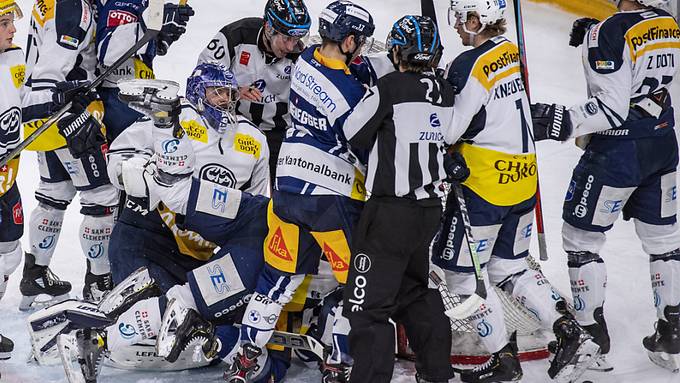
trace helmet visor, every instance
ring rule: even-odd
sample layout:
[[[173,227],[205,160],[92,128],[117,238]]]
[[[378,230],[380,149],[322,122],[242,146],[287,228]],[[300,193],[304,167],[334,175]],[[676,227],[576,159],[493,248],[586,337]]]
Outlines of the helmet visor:
[[[359,55],[365,55],[370,54],[374,44],[374,38],[372,37],[368,37],[364,35],[359,35],[361,36],[356,36],[356,40],[359,45],[360,43],[360,51]]]

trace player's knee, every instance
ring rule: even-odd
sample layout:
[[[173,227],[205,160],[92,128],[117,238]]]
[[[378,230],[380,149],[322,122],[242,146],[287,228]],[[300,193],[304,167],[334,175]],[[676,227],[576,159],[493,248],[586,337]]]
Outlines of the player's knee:
[[[643,249],[647,254],[663,254],[668,253],[680,248],[680,234],[678,231],[678,224],[666,225],[654,225],[635,220],[635,226],[636,232],[641,241]]]
[[[96,216],[111,215],[118,203],[119,197],[118,189],[109,184],[89,190],[80,190],[81,214]]]
[[[35,193],[35,197],[41,205],[43,205],[60,210],[65,210],[72,200],[75,195],[76,191],[71,182],[69,181],[65,181],[63,182],[58,182],[52,183],[44,182],[40,182],[38,187]]]
[[[563,247],[566,252],[583,252],[585,251],[598,254],[605,243],[606,238],[605,234],[602,232],[584,230],[565,222],[562,228]]]
[[[594,253],[586,251],[582,251],[578,252],[574,251],[568,251],[567,254],[568,263],[568,267],[573,268],[578,268],[586,265],[593,262],[598,263],[605,263],[602,259],[599,254]]]
[[[0,279],[5,275],[11,275],[16,269],[20,263],[22,258],[22,251],[21,246],[19,241],[13,241],[9,242],[0,242]]]
[[[166,294],[168,301],[174,299],[179,302],[180,302],[182,307],[192,309],[198,311],[197,305],[190,288],[188,284],[181,285],[176,285],[169,289]]]
[[[474,272],[459,272],[445,271],[445,281],[452,293],[462,296],[469,296],[473,294],[475,290],[476,286],[476,278]]]

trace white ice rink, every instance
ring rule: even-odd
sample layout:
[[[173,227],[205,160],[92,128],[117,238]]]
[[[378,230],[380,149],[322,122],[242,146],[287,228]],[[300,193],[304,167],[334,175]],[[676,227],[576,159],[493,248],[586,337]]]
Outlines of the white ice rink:
[[[605,311],[612,340],[612,349],[608,359],[615,369],[609,373],[586,373],[579,382],[615,383],[634,382],[663,383],[680,382],[680,375],[663,370],[649,362],[641,343],[642,338],[652,332],[655,319],[647,256],[642,250],[631,223],[620,221],[609,233],[607,243],[602,253],[608,269],[608,287]],[[568,47],[567,43],[572,21],[577,17],[552,7],[524,1],[524,11],[532,101],[557,102],[569,105],[585,98],[585,83],[581,67],[580,50]],[[223,25],[244,17],[261,16],[265,0],[189,0],[197,14],[190,22],[185,36],[171,48],[168,56],[157,58],[155,64],[157,78],[174,80],[183,84],[194,65],[200,51]],[[550,260],[543,264],[543,270],[554,285],[561,291],[569,291],[565,254],[561,251],[561,206],[571,173],[581,152],[571,143],[542,142],[538,145],[541,186]],[[18,286],[21,274],[21,267],[11,278],[5,297],[0,304],[0,333],[7,335],[16,342],[13,359],[0,363],[1,382],[23,383],[36,382],[47,383],[66,382],[61,366],[41,367],[26,362],[30,349],[25,321],[26,315],[17,310],[20,297]],[[86,264],[76,235],[80,220],[77,201],[68,209],[61,236],[51,267],[57,275],[73,283],[73,292],[80,294]],[[171,383],[192,380],[196,382],[221,382],[222,368],[175,373],[126,372],[105,368],[99,382]],[[368,8],[376,19],[376,39],[382,40],[395,20],[407,13],[419,13],[419,2],[415,0],[357,0],[356,2]],[[34,153],[26,153],[22,158],[18,182],[23,198],[25,222],[36,203],[32,193],[38,182],[37,164]],[[463,51],[456,34],[446,23],[446,0],[436,0],[445,48],[444,64]],[[550,381],[547,375],[548,361],[523,363],[524,375],[523,382],[539,383]],[[287,382],[319,382],[321,374],[295,365],[290,371]],[[19,29],[15,43],[25,46],[31,0],[18,0],[27,17],[19,21]],[[398,362],[393,382],[413,382],[414,367],[410,362]],[[317,15],[330,0],[306,0],[312,15]],[[680,86],[677,80],[672,90],[677,104],[680,99]],[[509,37],[514,38],[514,29],[511,22]],[[27,234],[24,238],[24,249],[28,248]],[[531,250],[537,255],[535,239]]]

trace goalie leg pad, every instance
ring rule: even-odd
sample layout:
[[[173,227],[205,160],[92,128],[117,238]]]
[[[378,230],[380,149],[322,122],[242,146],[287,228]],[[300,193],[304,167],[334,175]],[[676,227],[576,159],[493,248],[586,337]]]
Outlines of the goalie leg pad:
[[[498,297],[495,290],[490,286],[488,273],[484,267],[482,271],[487,292],[487,297],[485,302],[469,318],[473,328],[478,334],[482,343],[489,353],[493,353],[500,350],[508,344],[507,330],[504,318],[503,310],[503,306]],[[466,298],[475,291],[476,279],[473,273],[465,273],[445,271],[445,276],[446,282],[452,292]]]
[[[526,308],[541,324],[543,328],[551,329],[553,324],[558,318],[562,316],[556,309],[556,303],[563,298],[554,290],[545,276],[539,271],[529,269],[524,259],[509,260],[492,257],[488,267],[491,283],[496,283],[503,274],[496,271],[508,270],[511,274],[503,279],[497,286],[506,291]]]
[[[591,325],[596,323],[594,315],[596,309],[603,306],[605,298],[605,291],[607,278],[605,264],[598,254],[587,252],[574,252],[570,251],[568,253],[568,268],[574,307],[575,311],[575,317],[581,325]]]
[[[113,352],[125,347],[128,347],[134,344],[139,343],[157,336],[161,325],[161,314],[158,296],[137,302],[128,310],[121,314],[115,324],[107,328],[107,341],[109,350]]]

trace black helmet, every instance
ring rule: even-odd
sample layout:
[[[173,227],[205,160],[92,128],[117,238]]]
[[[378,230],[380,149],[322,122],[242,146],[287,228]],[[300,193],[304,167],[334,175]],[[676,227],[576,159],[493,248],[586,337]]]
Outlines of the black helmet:
[[[274,30],[282,34],[295,37],[301,37],[307,35],[311,26],[311,20],[307,8],[302,0],[268,0],[265,7],[264,16],[265,21],[270,24]]]
[[[443,52],[443,48],[436,23],[430,17],[422,16],[407,15],[398,20],[394,25],[387,38],[386,45],[390,52],[390,58],[392,58],[392,52],[399,46],[398,59],[402,62],[417,66],[436,66]]]

